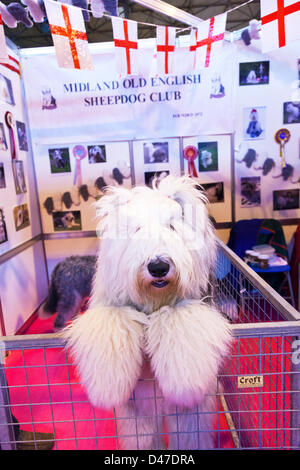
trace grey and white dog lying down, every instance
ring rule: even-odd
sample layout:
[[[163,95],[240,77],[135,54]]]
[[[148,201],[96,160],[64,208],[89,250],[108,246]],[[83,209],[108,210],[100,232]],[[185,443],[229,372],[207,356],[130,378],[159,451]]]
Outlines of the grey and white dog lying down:
[[[70,256],[57,264],[52,273],[48,296],[46,300],[39,310],[37,315],[41,318],[47,318],[57,312],[57,315],[54,324],[55,329],[59,329],[65,326],[66,322],[79,314],[82,308],[90,296],[92,287],[92,283],[96,267],[97,256]]]

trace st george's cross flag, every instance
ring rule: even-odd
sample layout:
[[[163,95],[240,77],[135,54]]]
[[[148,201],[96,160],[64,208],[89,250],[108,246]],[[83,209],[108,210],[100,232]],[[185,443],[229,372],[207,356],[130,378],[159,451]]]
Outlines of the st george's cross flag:
[[[262,50],[263,53],[282,47],[293,41],[300,39],[300,0],[261,0],[261,28]]]
[[[175,48],[176,32],[176,28],[165,26],[157,26],[156,31],[156,40],[157,44],[156,48],[157,54],[157,73],[162,74],[168,74],[174,72],[174,56]]]
[[[4,28],[1,13],[0,16],[0,60],[5,62],[9,60],[6,44],[6,41],[4,32]]]
[[[53,41],[55,48],[58,65],[63,68],[69,68],[94,70],[94,68],[91,60],[83,17],[81,8],[76,7],[49,0],[44,0],[46,10],[50,29],[52,34]]]
[[[190,51],[194,53],[194,69],[199,69],[208,68],[221,51],[225,32],[227,15],[226,12],[203,22],[196,31],[194,29],[191,33]]]
[[[138,52],[137,23],[134,21],[111,16],[116,59],[116,71],[122,75],[139,75]]]

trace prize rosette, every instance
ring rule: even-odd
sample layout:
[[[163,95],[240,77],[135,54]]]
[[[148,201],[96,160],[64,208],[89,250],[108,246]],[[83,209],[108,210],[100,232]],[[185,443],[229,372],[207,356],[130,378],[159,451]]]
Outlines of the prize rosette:
[[[198,176],[194,162],[195,160],[198,156],[198,149],[194,146],[186,146],[183,152],[184,157],[188,162],[188,170],[189,176],[198,177]]]
[[[280,128],[275,134],[275,140],[280,146],[280,156],[282,160],[282,167],[285,167],[286,165],[284,153],[284,147],[286,143],[290,140],[290,132],[289,130],[285,128]]]
[[[87,151],[85,147],[81,145],[76,145],[73,149],[73,154],[76,160],[76,164],[74,178],[74,186],[77,182],[77,186],[80,187],[82,184],[81,163],[81,160],[85,158],[87,155]]]

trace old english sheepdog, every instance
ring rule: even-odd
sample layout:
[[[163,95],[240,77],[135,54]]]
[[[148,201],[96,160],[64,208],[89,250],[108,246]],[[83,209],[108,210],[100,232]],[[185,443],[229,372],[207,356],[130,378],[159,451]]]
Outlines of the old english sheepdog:
[[[136,187],[131,190],[123,188],[108,188],[102,198],[96,203],[99,217],[98,235],[100,239],[100,249],[89,309],[64,330],[68,346],[92,405],[108,409],[115,407],[119,447],[123,449],[165,449],[164,434],[168,434],[168,449],[208,449],[213,447],[213,418],[217,415],[216,388],[218,369],[230,345],[230,329],[227,322],[214,306],[210,293],[210,278],[215,263],[216,245],[214,231],[208,216],[206,207],[207,199],[191,178],[167,176],[152,188]]]
[[[81,310],[89,298],[91,293],[93,276],[95,275],[97,256],[87,255],[85,256],[70,256],[57,264],[52,272],[48,295],[46,300],[39,309],[38,315],[42,320],[57,313],[54,323],[55,330],[63,328],[69,320],[73,319]]]

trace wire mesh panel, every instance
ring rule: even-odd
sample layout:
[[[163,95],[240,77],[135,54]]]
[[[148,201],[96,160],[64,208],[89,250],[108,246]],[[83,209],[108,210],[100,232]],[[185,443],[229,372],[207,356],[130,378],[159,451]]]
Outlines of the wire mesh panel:
[[[9,425],[14,431],[16,448],[33,447],[39,448],[72,449],[114,448],[114,444],[110,441],[116,436],[115,425],[115,419],[112,411],[96,410],[91,406],[84,391],[79,382],[73,365],[61,341],[59,347],[34,347],[34,339],[30,348],[10,351],[5,361],[5,374],[7,384],[2,385],[2,389],[9,394],[9,406],[11,414],[14,418]],[[15,425],[16,420],[23,433],[21,436]],[[99,440],[94,438],[99,435]]]
[[[295,337],[287,335],[269,336],[267,331],[258,333],[253,337],[237,337],[232,348],[231,359],[227,362],[220,379],[223,385],[223,392],[231,415],[241,448],[264,448],[285,449],[298,448],[300,442],[297,442],[299,431],[299,424],[295,425],[298,419],[299,405],[299,368],[294,360],[294,353]],[[298,326],[294,326],[294,331],[300,331]]]
[[[214,294],[216,303],[224,314],[229,317],[232,323],[245,323],[270,322],[288,320],[300,320],[300,314],[265,281],[225,245],[220,240],[215,274],[216,280],[215,284],[216,289]],[[281,275],[283,273],[273,273],[273,276]]]
[[[194,408],[187,410],[180,407],[171,406],[166,403],[154,379],[141,379],[128,403],[117,409],[105,410],[92,407],[76,373],[76,369],[61,337],[56,334],[4,337],[0,339],[0,449],[96,449],[113,450],[127,448],[147,449],[250,448],[292,449],[300,447],[299,437],[300,359],[300,315],[245,266],[220,244],[219,261],[216,273],[216,286],[215,299],[221,311],[230,319],[233,336],[232,346],[229,355],[225,358],[214,389]]]
[[[63,342],[55,335],[51,335],[57,345],[52,348],[50,344],[44,345],[42,334],[39,339],[28,337],[16,338],[12,349],[7,343],[4,361],[1,371],[1,394],[0,409],[7,417],[0,422],[0,441],[2,449],[55,449],[59,450],[78,449],[98,449],[113,450],[126,448],[141,449],[147,448],[154,449],[164,448],[181,449],[186,447],[199,448],[206,442],[213,447],[231,446],[231,436],[217,392],[210,398],[215,399],[215,404],[206,411],[200,406],[185,410],[166,404],[154,379],[140,380],[128,404],[116,409],[106,410],[92,407],[78,379],[73,363],[66,350]]]

